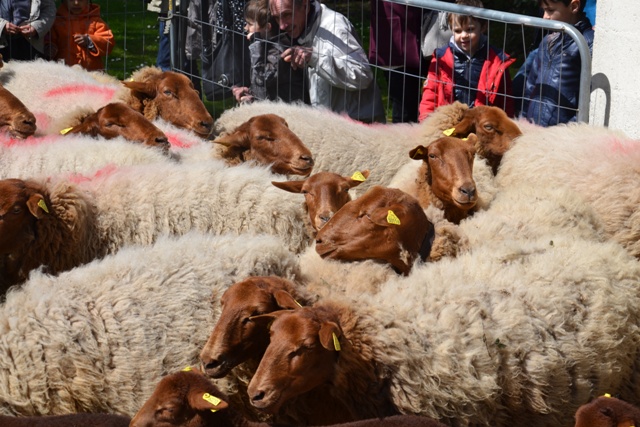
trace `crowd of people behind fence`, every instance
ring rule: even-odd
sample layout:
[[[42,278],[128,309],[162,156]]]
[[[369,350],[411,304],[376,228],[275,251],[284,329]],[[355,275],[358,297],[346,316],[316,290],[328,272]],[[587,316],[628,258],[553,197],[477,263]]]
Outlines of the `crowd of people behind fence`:
[[[232,96],[239,102],[252,102],[264,99],[306,103],[327,108],[366,123],[387,121],[375,70],[381,70],[387,82],[392,123],[422,121],[439,106],[458,101],[473,106],[492,105],[503,108],[510,117],[521,116],[544,127],[576,120],[579,98],[581,59],[576,41],[561,32],[548,32],[529,54],[512,81],[509,67],[516,61],[508,53],[490,44],[487,35],[488,21],[477,17],[436,11],[380,0],[371,0],[369,52],[365,52],[354,27],[347,17],[317,0],[189,0],[187,4],[188,27],[180,35],[182,49],[172,67],[187,73],[196,87],[210,100]],[[69,65],[78,64],[90,70],[104,69],[103,57],[110,53],[115,43],[112,31],[100,15],[100,7],[89,0],[62,0],[56,11],[55,0],[2,0],[0,4],[0,53],[7,60],[29,60],[39,57],[63,61]],[[591,51],[595,24],[595,0],[537,0],[544,17],[573,25],[585,38]],[[164,70],[171,69],[169,27],[180,1],[148,0],[148,10],[158,13],[159,35],[157,66]],[[482,0],[455,0],[458,5],[483,8]]]
[[[227,50],[222,45],[205,64],[228,63],[227,69],[218,67],[208,73],[204,68],[203,73],[213,85],[226,86],[238,102],[252,102],[262,99],[308,102],[312,105],[326,107],[366,123],[387,121],[374,69],[381,70],[387,82],[392,123],[422,121],[439,106],[459,101],[471,106],[492,105],[504,109],[510,117],[520,116],[544,126],[574,121],[578,110],[581,64],[578,47],[572,38],[560,32],[549,32],[539,41],[539,47],[531,51],[513,81],[509,67],[517,60],[506,52],[490,44],[487,36],[488,22],[478,17],[428,10],[381,0],[371,0],[369,52],[365,52],[352,24],[345,16],[317,0],[220,0],[233,4],[236,11],[243,5],[246,38]],[[571,24],[583,34],[591,51],[593,44],[595,16],[594,0],[537,0],[543,17]],[[458,5],[483,8],[482,0],[455,0]],[[238,23],[218,20],[216,28],[231,28]],[[250,58],[249,65],[237,64],[239,57]],[[226,39],[219,39],[217,45],[226,44]],[[245,74],[236,72],[246,66]]]

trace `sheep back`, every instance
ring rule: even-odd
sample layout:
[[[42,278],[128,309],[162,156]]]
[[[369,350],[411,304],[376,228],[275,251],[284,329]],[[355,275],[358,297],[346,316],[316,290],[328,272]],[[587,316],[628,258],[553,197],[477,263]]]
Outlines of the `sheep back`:
[[[284,249],[280,239],[266,235],[218,236],[190,233],[179,238],[164,237],[151,247],[128,247],[116,254],[54,277],[35,271],[22,287],[10,290],[0,309],[0,403],[0,412],[9,415],[41,415],[83,412],[103,412],[133,415],[151,394],[162,376],[198,362],[198,356],[220,312],[218,300],[228,286],[251,275],[277,275],[294,280],[298,274],[295,257]]]

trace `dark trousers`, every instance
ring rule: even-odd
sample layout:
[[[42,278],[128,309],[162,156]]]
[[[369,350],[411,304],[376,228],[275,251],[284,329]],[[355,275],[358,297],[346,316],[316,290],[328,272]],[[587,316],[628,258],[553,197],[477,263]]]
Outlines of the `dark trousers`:
[[[0,53],[5,61],[16,60],[32,60],[42,55],[29,43],[29,42],[26,38],[20,35],[8,35],[7,40],[8,45],[5,47],[0,49]]]
[[[418,111],[422,87],[422,83],[423,79],[420,75],[420,70],[398,68],[389,70],[386,73],[387,80],[389,88],[389,98],[392,108],[392,123],[413,122],[418,122]]]

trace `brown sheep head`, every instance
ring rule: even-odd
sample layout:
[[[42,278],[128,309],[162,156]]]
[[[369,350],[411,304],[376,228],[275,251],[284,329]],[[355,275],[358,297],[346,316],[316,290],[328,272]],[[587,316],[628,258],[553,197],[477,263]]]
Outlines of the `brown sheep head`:
[[[434,226],[427,218],[418,201],[413,197],[397,189],[374,186],[358,198],[345,204],[318,232],[316,239],[316,252],[323,258],[345,261],[376,260],[390,264],[396,271],[405,275],[409,273],[415,260],[419,257],[424,260],[428,257],[435,235]]]
[[[231,369],[248,359],[260,360],[269,342],[269,332],[266,326],[253,320],[254,316],[265,314],[284,309],[295,309],[300,306],[287,290],[296,288],[293,283],[285,279],[274,276],[255,276],[234,284],[225,291],[220,300],[221,314],[207,342],[200,355],[201,361],[207,375],[214,378],[221,378],[228,374]]]
[[[141,81],[123,81],[124,86],[130,89],[131,94],[130,105],[137,111],[145,115],[150,121],[159,117],[168,122],[178,127],[190,130],[203,138],[208,138],[212,131],[214,120],[206,108],[199,94],[188,77],[180,73],[168,71],[163,72],[158,69],[152,68],[141,74]]]
[[[476,106],[465,111],[463,118],[455,127],[451,136],[455,136],[461,138],[467,137],[470,133],[474,133],[477,137],[476,146],[476,151],[479,156],[486,159],[491,167],[494,175],[497,173],[502,157],[511,147],[515,139],[523,134],[514,121],[510,119],[502,109],[492,106]]]
[[[331,172],[319,172],[311,176],[304,180],[279,182],[272,181],[273,185],[279,188],[292,193],[302,193],[305,198],[305,205],[307,209],[312,227],[316,231],[323,227],[328,220],[343,206],[352,199],[348,191],[359,185],[369,177],[369,171],[366,170],[349,177],[342,176]]]
[[[257,370],[249,384],[248,391],[251,404],[265,412],[275,414],[285,402],[330,381],[334,376],[338,354],[345,342],[338,318],[331,313],[323,313],[315,307],[303,307],[296,310],[280,311],[255,317],[255,321],[270,325],[270,342]]]
[[[105,105],[94,113],[83,116],[78,119],[80,123],[69,130],[68,134],[86,134],[94,137],[101,136],[107,139],[115,138],[120,136],[130,141],[144,143],[142,144],[160,148],[163,152],[167,153],[170,147],[168,139],[164,133],[140,113],[123,103],[117,102]]]
[[[475,182],[473,178],[473,165],[477,140],[475,134],[469,134],[466,140],[452,137],[443,137],[434,141],[426,147],[421,145],[411,150],[409,154],[412,159],[423,160],[423,164],[420,170],[421,175],[417,179],[419,197],[424,209],[430,204],[434,204],[444,210],[445,218],[456,224],[468,215],[471,210],[475,208],[478,198]],[[424,198],[419,195],[428,194]]]
[[[626,402],[616,398],[606,395],[597,398],[589,403],[582,405],[577,411],[575,415],[576,422],[574,427],[631,427],[640,425],[640,409]]]
[[[15,96],[0,84],[0,131],[6,132],[13,137],[24,139],[34,134],[36,130],[36,119],[32,112]]]
[[[271,171],[280,174],[289,174],[307,176],[311,173],[314,163],[310,150],[302,142],[295,133],[291,131],[286,120],[276,114],[264,114],[255,116],[238,126],[233,132],[218,137],[213,142],[224,146],[223,158],[230,162],[252,161],[265,165],[271,165]]]
[[[231,420],[237,418],[231,416],[227,397],[203,375],[195,369],[187,368],[185,370],[168,375],[162,378],[151,395],[131,420],[130,427],[147,427],[220,426],[230,426],[235,424]]]

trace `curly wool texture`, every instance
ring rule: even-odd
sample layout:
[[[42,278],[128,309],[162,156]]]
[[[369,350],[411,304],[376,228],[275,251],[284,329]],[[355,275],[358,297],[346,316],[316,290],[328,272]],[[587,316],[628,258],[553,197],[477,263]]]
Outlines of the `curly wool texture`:
[[[409,151],[419,145],[426,145],[442,135],[442,131],[452,127],[461,120],[467,106],[459,103],[441,107],[425,121],[419,124],[366,125],[326,109],[297,104],[264,101],[241,105],[226,111],[216,120],[214,133],[218,135],[230,132],[253,116],[270,113],[277,114],[286,120],[290,128],[310,150],[315,162],[314,171],[328,171],[350,177],[355,171],[367,169],[371,171],[370,177],[357,188],[361,194],[374,185],[388,185],[392,178],[401,167],[410,161]]]
[[[109,165],[118,166],[128,166],[142,164],[166,163],[171,160],[159,150],[153,147],[133,143],[121,137],[108,140],[93,138],[89,136],[73,134],[74,135],[54,135],[31,139],[19,142],[4,140],[0,135],[0,179],[13,178],[19,178],[24,179],[66,173],[88,174]]]
[[[121,99],[122,84],[115,78],[103,72],[88,71],[79,66],[70,67],[61,62],[55,62],[42,59],[38,59],[31,61],[11,61],[6,63],[0,72],[0,83],[17,97],[33,112],[37,119],[38,135],[55,132],[51,125],[66,116],[71,108],[79,107],[88,108],[94,111],[110,102],[114,102]]]
[[[228,167],[218,160],[198,163],[144,165],[119,169],[73,185],[64,179],[56,178],[59,182],[33,181],[40,186],[46,199],[50,200],[52,215],[46,215],[37,222],[39,238],[30,247],[25,259],[32,268],[44,261],[48,272],[55,274],[115,251],[128,244],[151,244],[162,234],[182,235],[194,229],[216,234],[253,232],[277,235],[281,237],[286,248],[299,253],[310,243],[303,224],[304,212],[295,194],[284,193],[269,183],[276,177],[265,168],[244,166]]]
[[[371,365],[380,367],[379,380],[390,382],[390,397],[400,412],[430,416],[453,426],[572,425],[575,410],[594,396],[607,392],[631,396],[637,392],[637,374],[640,337],[638,333],[640,265],[617,245],[567,237],[557,237],[552,246],[547,238],[486,247],[437,263],[417,265],[409,276],[393,278],[381,286],[379,292],[368,296],[362,293],[348,308],[359,323],[367,322],[356,335],[342,324],[345,337],[350,340],[366,337],[370,344],[358,351]],[[359,377],[359,371],[350,370],[350,377]]]
[[[548,186],[568,188],[576,192],[584,202],[593,208],[603,225],[603,235],[621,244],[636,258],[640,258],[640,189],[640,141],[631,140],[622,133],[602,127],[592,126],[585,124],[570,124],[544,128],[529,128],[505,155],[496,179],[501,190],[524,183],[535,189]]]
[[[0,399],[0,412],[9,415],[40,415],[82,412],[104,412],[134,415],[153,391],[157,383],[164,375],[198,363],[198,355],[220,313],[219,298],[229,285],[253,275],[277,275],[294,280],[298,273],[296,260],[276,237],[262,235],[218,236],[190,233],[179,238],[164,237],[151,247],[129,247],[112,256],[91,263],[55,277],[36,272],[21,288],[12,288],[0,310]],[[222,381],[218,385],[228,391],[233,384]]]

